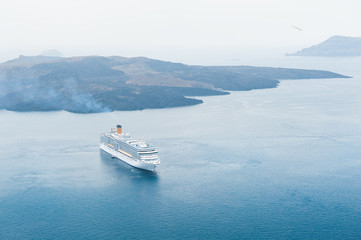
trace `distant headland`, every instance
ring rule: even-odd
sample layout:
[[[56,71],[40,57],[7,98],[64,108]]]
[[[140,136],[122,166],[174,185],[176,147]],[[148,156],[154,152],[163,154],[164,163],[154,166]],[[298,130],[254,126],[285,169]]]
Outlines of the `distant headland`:
[[[339,74],[327,71],[245,66],[195,66],[152,59],[142,57],[128,58],[116,56],[107,57],[97,56],[73,57],[66,58],[55,56],[23,56],[0,64],[0,109],[5,109],[13,111],[53,111],[62,110],[79,113],[86,113],[103,112],[119,110],[138,110],[154,108],[167,108],[199,104],[203,101],[190,96],[222,95],[229,94],[227,90],[237,91],[277,87],[280,79],[344,78],[348,77]]]
[[[311,56],[334,57],[346,57],[361,56],[361,37],[334,36],[321,43],[314,46],[308,47],[310,48],[305,48],[295,53],[290,54],[286,54],[286,56]]]

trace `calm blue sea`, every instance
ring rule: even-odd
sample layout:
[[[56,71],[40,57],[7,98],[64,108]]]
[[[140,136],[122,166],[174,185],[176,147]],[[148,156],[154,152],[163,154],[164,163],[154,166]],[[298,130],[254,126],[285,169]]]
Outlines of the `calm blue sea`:
[[[226,96],[202,97],[204,104],[180,108],[93,114],[76,114],[65,112],[30,113],[0,112],[0,239],[250,239],[361,239],[361,81],[360,58],[288,58],[279,62],[277,66],[333,70],[354,77],[350,79],[297,80],[282,81],[279,88],[232,93]],[[117,125],[122,124],[124,130],[153,144],[158,148],[162,162],[155,173],[144,172],[123,164],[98,150],[99,134]]]

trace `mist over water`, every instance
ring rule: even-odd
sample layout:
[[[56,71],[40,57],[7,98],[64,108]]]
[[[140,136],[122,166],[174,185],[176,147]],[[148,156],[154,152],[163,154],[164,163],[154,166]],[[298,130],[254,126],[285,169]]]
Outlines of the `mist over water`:
[[[353,67],[361,63],[359,58],[338,59],[304,58],[285,58],[268,63],[309,68],[313,61],[313,68],[334,71],[355,77],[350,79],[330,79],[281,81],[279,88],[230,93],[224,96],[202,97],[203,104],[189,107],[136,111],[130,111],[83,115],[66,112],[19,113],[0,110],[0,145],[1,149],[0,168],[0,239],[255,239],[358,239],[361,235],[361,174],[361,94],[361,72]],[[144,172],[121,163],[98,150],[99,133],[107,130],[121,123],[125,131],[141,138],[157,147],[162,162],[155,173]]]

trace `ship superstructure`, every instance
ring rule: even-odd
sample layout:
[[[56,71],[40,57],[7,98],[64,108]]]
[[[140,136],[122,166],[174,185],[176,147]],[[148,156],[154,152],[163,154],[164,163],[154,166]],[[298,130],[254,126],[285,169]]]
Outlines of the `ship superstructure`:
[[[158,155],[158,152],[155,147],[148,144],[141,140],[132,137],[128,134],[123,134],[121,125],[117,125],[117,129],[111,129],[111,131],[102,134],[100,138],[100,148],[104,151],[134,167],[151,171],[154,171],[157,166],[160,162]]]

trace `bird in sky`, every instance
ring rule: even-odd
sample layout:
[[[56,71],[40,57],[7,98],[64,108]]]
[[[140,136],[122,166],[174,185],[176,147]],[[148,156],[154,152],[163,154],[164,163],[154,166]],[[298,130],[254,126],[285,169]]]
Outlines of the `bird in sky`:
[[[293,28],[297,30],[302,31],[302,29],[296,26],[292,25]]]

